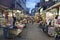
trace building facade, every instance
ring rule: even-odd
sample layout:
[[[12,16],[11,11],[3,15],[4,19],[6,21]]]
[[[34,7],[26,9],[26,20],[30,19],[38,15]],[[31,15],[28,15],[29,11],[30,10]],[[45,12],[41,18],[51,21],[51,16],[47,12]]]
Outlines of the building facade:
[[[26,0],[0,0],[0,5],[2,5],[8,7],[10,9],[14,9],[25,10],[26,11],[27,10],[26,5]]]
[[[42,9],[44,10],[50,7],[58,2],[60,2],[60,0],[40,0],[39,4],[38,2],[36,6],[37,7],[39,8],[40,7],[44,8]]]
[[[16,0],[15,3],[15,8],[19,9],[22,8],[22,9],[27,10],[26,5],[26,0]]]

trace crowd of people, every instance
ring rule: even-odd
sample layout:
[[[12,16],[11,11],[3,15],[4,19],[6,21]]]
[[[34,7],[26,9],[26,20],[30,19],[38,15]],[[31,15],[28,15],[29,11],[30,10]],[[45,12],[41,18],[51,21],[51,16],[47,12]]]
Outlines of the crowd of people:
[[[30,23],[34,23],[34,17],[30,17],[30,16],[22,18],[22,17],[17,18],[16,13],[14,14],[16,15],[12,15],[12,16],[8,14],[5,14],[4,20],[2,24],[3,28],[5,25],[6,27],[9,26],[11,28],[15,28],[16,27],[16,23],[24,24],[26,27],[26,24]]]
[[[37,18],[30,16],[22,18],[23,17],[18,18],[17,19],[16,14],[11,16],[7,14],[6,14],[4,18],[4,22],[2,24],[3,27],[12,28],[19,28],[19,25],[22,25],[22,23],[25,29],[27,26],[27,24],[31,23],[33,23],[31,24],[36,23],[34,22],[39,23],[39,27],[43,30],[43,32],[47,33],[49,36],[55,36],[55,34],[59,32],[58,28],[60,28],[59,23],[60,25],[59,19],[59,15],[56,15],[54,18],[54,20],[50,19],[49,18],[47,22],[44,18],[44,21],[41,15],[37,15],[39,16]],[[38,19],[38,20],[35,19],[39,18]],[[38,22],[36,22],[36,21],[37,21]]]

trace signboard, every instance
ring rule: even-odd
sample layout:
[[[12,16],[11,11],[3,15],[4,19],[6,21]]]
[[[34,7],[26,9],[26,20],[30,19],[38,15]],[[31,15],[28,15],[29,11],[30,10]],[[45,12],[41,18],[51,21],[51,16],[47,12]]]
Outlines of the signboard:
[[[58,23],[60,26],[60,16],[58,16]]]
[[[59,16],[60,14],[60,6],[59,8]]]

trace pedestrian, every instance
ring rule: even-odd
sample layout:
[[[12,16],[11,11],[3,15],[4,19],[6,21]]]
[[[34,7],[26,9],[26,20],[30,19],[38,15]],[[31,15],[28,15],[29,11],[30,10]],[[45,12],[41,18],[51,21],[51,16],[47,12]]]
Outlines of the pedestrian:
[[[9,16],[9,18],[10,28],[13,28],[14,27],[13,24],[14,21],[12,16]]]
[[[42,28],[43,24],[42,17],[40,17],[39,20],[40,20],[39,23],[39,27]]]
[[[48,31],[48,35],[50,36],[54,36],[54,26],[52,24],[52,19],[49,24]]]
[[[15,14],[14,16],[13,14],[13,26],[15,26],[16,18]]]
[[[25,27],[26,29],[27,23],[27,19],[25,18],[24,17],[23,21],[25,25],[24,29]]]
[[[8,17],[9,13],[7,12],[5,12],[5,17],[8,21]]]
[[[34,23],[34,19],[35,18],[31,17],[32,25]]]
[[[54,20],[54,26],[57,27],[58,27],[58,16],[57,14]]]

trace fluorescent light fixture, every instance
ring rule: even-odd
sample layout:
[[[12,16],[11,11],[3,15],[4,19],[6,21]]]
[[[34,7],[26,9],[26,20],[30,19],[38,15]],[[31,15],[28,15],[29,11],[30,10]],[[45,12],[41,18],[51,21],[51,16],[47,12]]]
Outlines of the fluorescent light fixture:
[[[45,0],[47,2],[50,0]]]
[[[20,12],[18,9],[17,12]]]
[[[21,11],[17,10],[17,12],[21,13]]]
[[[41,13],[43,10],[43,8],[41,8],[40,11]]]

